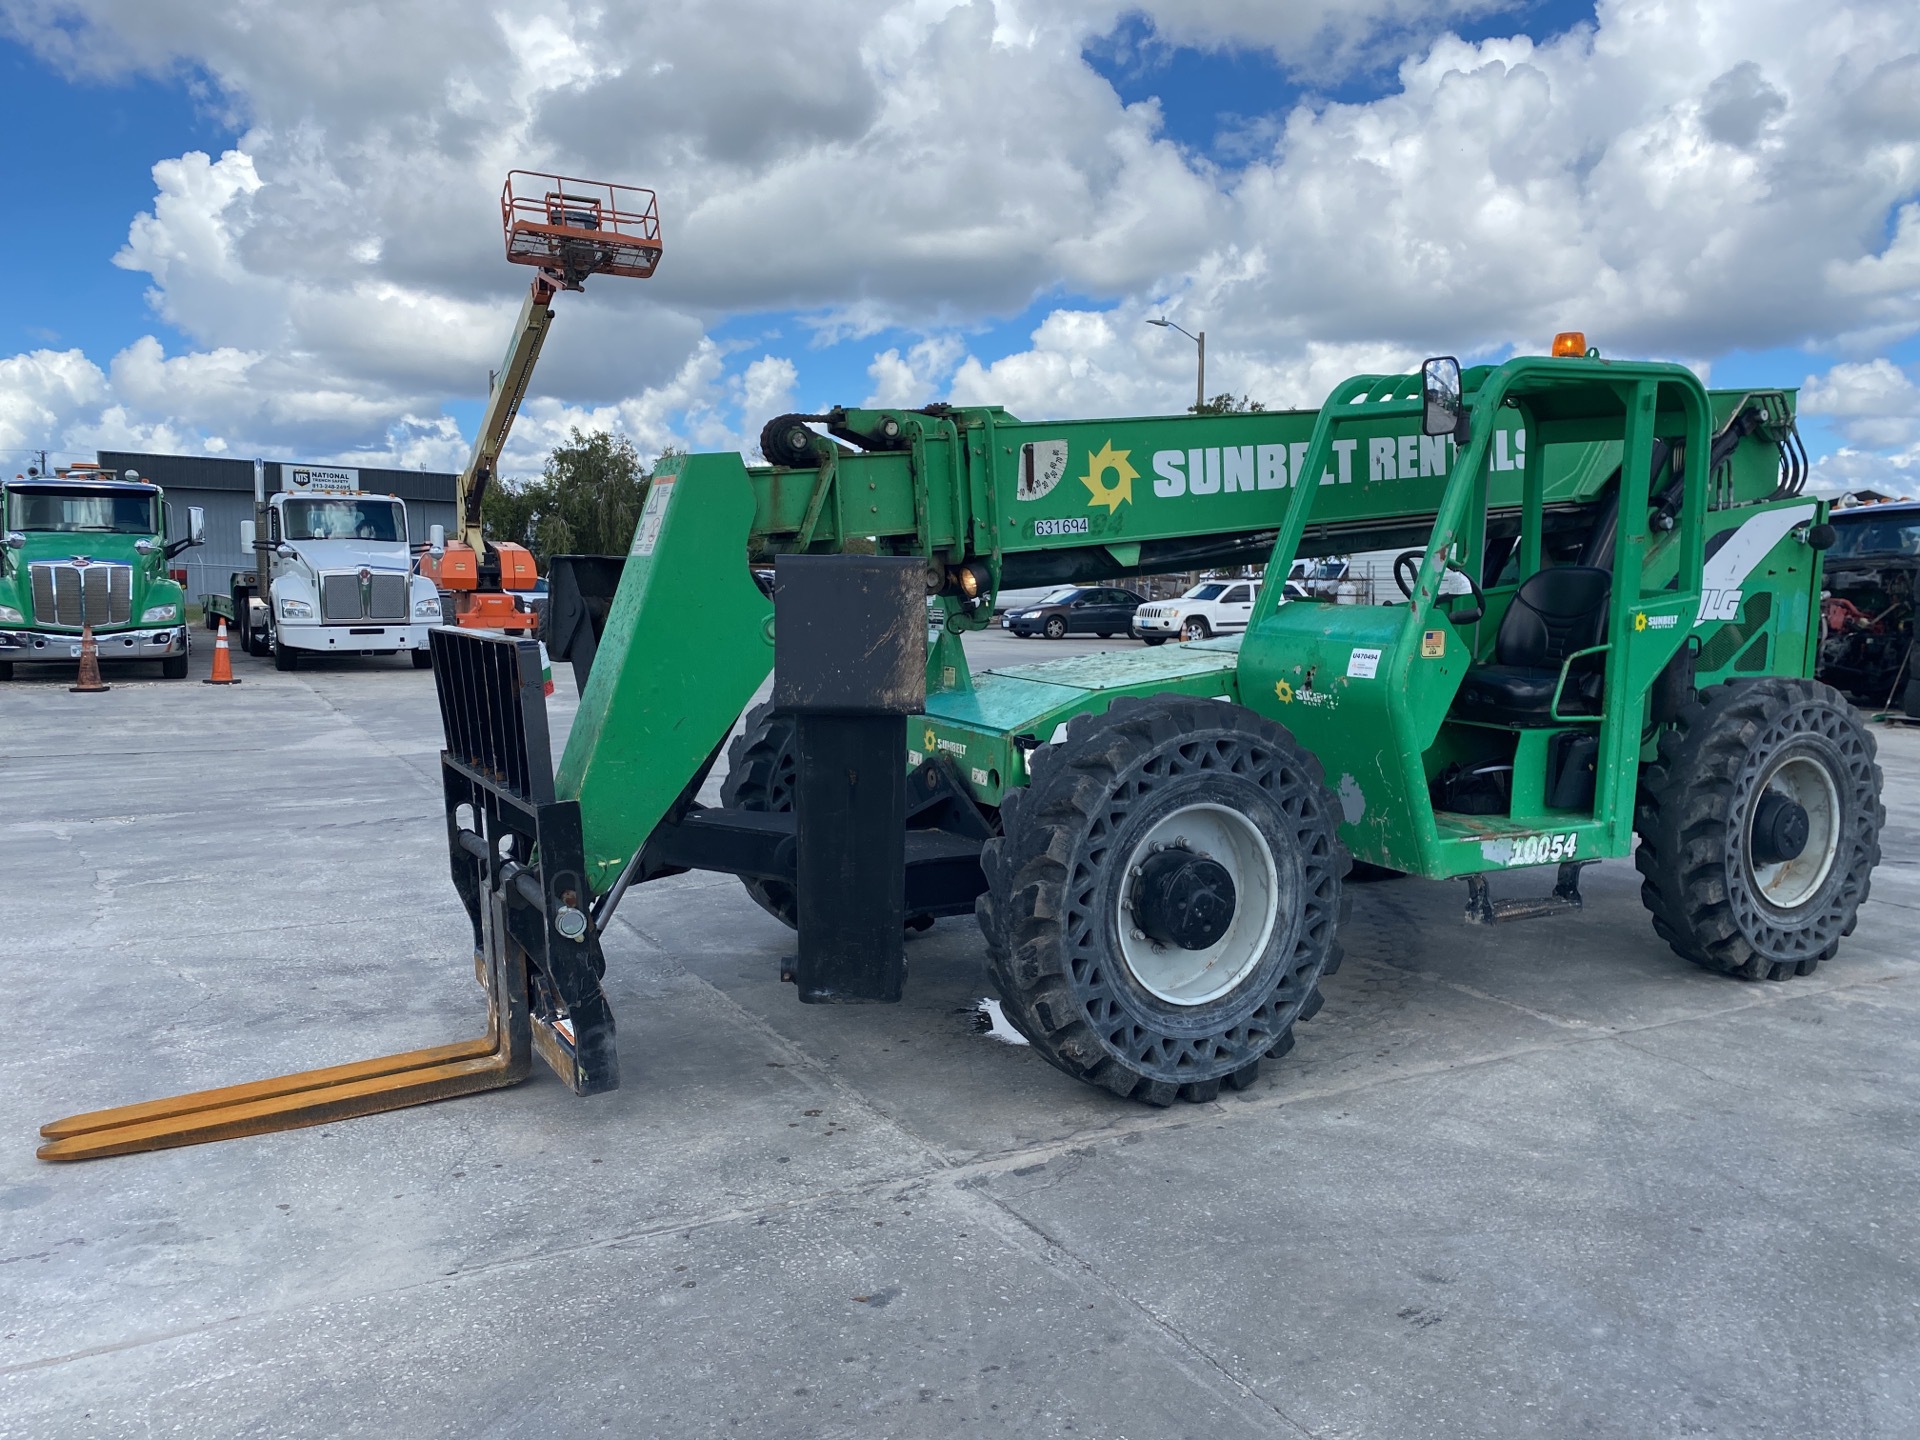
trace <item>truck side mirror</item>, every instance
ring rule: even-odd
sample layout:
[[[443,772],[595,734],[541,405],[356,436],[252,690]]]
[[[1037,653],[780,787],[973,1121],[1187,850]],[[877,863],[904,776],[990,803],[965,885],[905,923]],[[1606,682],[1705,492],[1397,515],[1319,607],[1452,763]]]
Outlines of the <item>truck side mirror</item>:
[[[434,524],[429,527],[429,551],[436,560],[442,557],[445,551],[445,526],[438,524]]]
[[[205,544],[205,532],[206,524],[204,507],[193,506],[188,508],[188,541],[190,545],[197,546]]]
[[[254,551],[257,545],[257,535],[256,522],[252,520],[242,520],[240,524],[240,540],[242,549],[250,553]]]
[[[1428,436],[1459,435],[1465,415],[1462,393],[1462,378],[1458,360],[1453,357],[1435,357],[1425,361],[1422,372],[1423,407],[1423,433]]]

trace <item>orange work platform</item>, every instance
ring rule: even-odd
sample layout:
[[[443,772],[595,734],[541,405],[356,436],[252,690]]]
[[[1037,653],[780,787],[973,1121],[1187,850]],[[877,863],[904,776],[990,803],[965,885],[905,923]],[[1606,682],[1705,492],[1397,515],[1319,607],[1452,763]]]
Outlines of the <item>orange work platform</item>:
[[[519,170],[509,172],[500,200],[508,261],[536,266],[554,275],[565,288],[578,290],[587,275],[604,274],[649,278],[663,254],[656,197],[650,190]]]

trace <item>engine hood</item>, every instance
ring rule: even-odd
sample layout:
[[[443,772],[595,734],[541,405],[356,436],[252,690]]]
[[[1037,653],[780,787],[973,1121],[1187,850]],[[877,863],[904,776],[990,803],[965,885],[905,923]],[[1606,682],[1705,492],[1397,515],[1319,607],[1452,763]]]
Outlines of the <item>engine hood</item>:
[[[355,570],[363,568],[387,571],[405,570],[411,567],[412,557],[406,545],[400,543],[368,541],[355,539],[287,541],[306,563],[318,571]]]

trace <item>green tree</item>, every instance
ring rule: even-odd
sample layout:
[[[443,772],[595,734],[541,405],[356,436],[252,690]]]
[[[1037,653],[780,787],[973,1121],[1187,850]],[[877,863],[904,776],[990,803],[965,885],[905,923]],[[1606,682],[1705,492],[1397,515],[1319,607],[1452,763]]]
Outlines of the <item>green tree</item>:
[[[542,565],[555,554],[624,554],[631,542],[650,482],[650,474],[629,437],[602,431],[584,432],[575,426],[568,439],[550,452],[539,480],[496,483],[483,500],[483,516],[488,537],[526,545]]]
[[[1264,403],[1244,396],[1236,397],[1230,392],[1225,392],[1200,405],[1189,407],[1191,413],[1207,415],[1220,415],[1244,413],[1263,413],[1267,408]]]

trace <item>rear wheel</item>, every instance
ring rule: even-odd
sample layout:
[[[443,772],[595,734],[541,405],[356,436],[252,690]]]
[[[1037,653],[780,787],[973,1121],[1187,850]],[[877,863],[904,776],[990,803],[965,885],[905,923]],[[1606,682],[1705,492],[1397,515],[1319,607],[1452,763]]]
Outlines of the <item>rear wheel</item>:
[[[774,715],[770,702],[750,709],[728,752],[729,771],[720,791],[723,806],[775,814],[793,810],[796,766],[794,721],[790,717]],[[793,887],[785,882],[742,877],[742,883],[750,896],[768,913],[790,928],[797,929],[797,900]]]
[[[1077,717],[1062,743],[1037,751],[1034,783],[1002,802],[1003,835],[987,842],[982,858],[989,888],[977,904],[992,973],[1010,1019],[1051,1064],[1077,1078],[1149,1104],[1207,1100],[1251,1083],[1264,1056],[1281,1056],[1292,1046],[1292,1026],[1320,1009],[1319,979],[1337,969],[1345,853],[1335,837],[1337,811],[1315,761],[1280,727],[1236,705],[1181,697],[1119,700],[1105,715]]]
[[[1188,642],[1204,640],[1210,637],[1211,631],[1205,618],[1197,615],[1186,618],[1181,627],[1181,639]]]
[[[1771,677],[1716,686],[1688,705],[1659,742],[1659,757],[1644,771],[1635,825],[1641,840],[1635,856],[1655,930],[1677,953],[1707,968],[1747,978],[1779,980],[1812,973],[1852,931],[1880,856],[1878,838],[1885,819],[1874,740],[1837,690],[1812,680]]]
[[[1056,615],[1047,618],[1044,627],[1044,634],[1051,640],[1058,640],[1064,638],[1067,632],[1066,620],[1060,616]]]
[[[1141,635],[1140,638],[1146,646],[1156,647],[1166,643],[1167,637],[1163,636],[1159,636]]]

